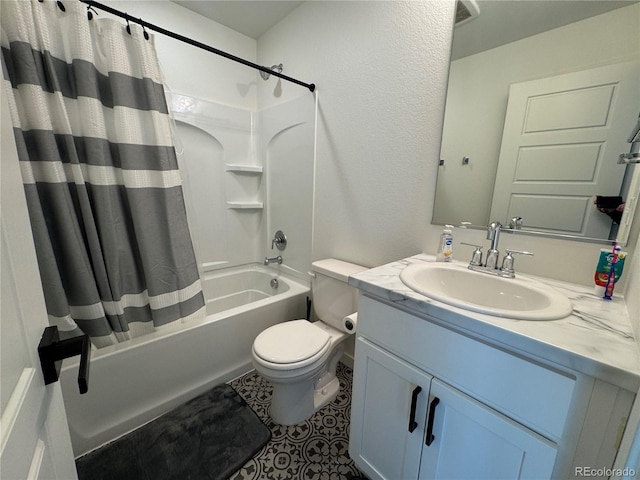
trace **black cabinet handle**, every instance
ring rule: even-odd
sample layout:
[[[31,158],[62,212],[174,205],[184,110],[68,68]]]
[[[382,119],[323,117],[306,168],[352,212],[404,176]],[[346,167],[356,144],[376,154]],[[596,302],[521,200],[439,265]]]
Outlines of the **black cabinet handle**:
[[[38,351],[44,377],[45,384],[49,384],[58,381],[62,360],[77,355],[81,355],[78,377],[78,383],[80,394],[88,393],[89,366],[90,348],[91,344],[87,334],[63,340],[59,340],[59,333],[56,326],[50,326],[45,328],[44,332],[38,347]]]
[[[427,427],[426,438],[425,442],[427,446],[431,445],[435,438],[433,434],[433,427],[435,416],[435,412],[436,408],[440,401],[438,397],[433,397],[435,398],[431,401]]]
[[[408,430],[411,434],[418,425],[415,419],[416,408],[417,400],[419,394],[422,390],[421,386],[416,386],[412,393],[412,400],[411,402],[410,413]]]

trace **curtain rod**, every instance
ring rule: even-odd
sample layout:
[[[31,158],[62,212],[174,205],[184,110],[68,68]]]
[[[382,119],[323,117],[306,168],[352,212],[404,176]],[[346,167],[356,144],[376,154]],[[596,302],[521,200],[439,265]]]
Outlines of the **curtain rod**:
[[[253,68],[270,74],[296,84],[306,87],[313,93],[315,89],[315,83],[308,84],[273,70],[267,67],[262,66],[207,45],[192,39],[149,23],[140,19],[134,18],[126,13],[92,0],[78,0],[92,7],[103,10],[107,12],[149,29],[191,45]]]

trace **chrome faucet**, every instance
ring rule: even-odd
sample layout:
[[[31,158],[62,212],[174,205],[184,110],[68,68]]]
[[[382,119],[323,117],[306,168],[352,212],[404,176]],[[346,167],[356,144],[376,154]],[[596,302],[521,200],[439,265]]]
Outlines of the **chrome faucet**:
[[[523,218],[519,216],[515,216],[510,220],[509,225],[509,229],[516,230],[521,230],[523,225]]]
[[[491,241],[491,248],[487,251],[485,268],[489,269],[493,269],[497,268],[498,261],[499,255],[498,247],[500,232],[502,228],[502,224],[499,222],[493,222],[488,226],[487,235],[487,239]]]
[[[271,250],[275,247],[280,251],[286,250],[287,243],[287,239],[285,234],[279,229],[275,234],[272,240]],[[263,264],[266,265],[270,265],[271,263],[275,263],[282,264],[283,260],[282,256],[278,255],[279,256],[271,258],[265,257]]]
[[[500,268],[498,268],[499,252],[498,248],[500,233],[503,227],[500,222],[493,222],[488,226],[487,235],[487,239],[491,241],[490,248],[487,250],[486,261],[483,266],[482,259],[482,246],[463,242],[462,244],[475,247],[471,260],[468,266],[470,270],[511,278],[515,278],[514,259],[513,254],[519,254],[533,256],[531,252],[509,249],[505,249],[507,253],[504,257]]]
[[[271,258],[265,257],[264,261],[263,262],[264,265],[269,265],[272,263],[276,263],[281,264],[283,263],[283,259],[282,256],[279,255],[279,256]]]
[[[279,251],[284,251],[287,245],[287,238],[283,231],[279,230],[275,233],[273,240],[272,238],[272,243],[271,247],[272,251],[275,246]]]

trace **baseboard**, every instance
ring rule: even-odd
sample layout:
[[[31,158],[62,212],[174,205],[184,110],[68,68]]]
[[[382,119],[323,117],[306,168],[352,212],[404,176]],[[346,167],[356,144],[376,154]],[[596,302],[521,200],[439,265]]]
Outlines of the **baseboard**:
[[[342,363],[352,369],[353,369],[354,364],[354,360],[353,356],[345,352],[342,356],[340,360]]]

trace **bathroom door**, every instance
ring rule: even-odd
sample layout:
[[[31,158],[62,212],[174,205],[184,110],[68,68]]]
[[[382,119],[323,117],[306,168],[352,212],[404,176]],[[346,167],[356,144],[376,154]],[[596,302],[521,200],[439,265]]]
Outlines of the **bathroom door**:
[[[47,321],[40,281],[13,136],[4,89],[0,88],[1,132],[0,173],[0,415],[0,478],[9,480],[18,479],[77,479],[60,386],[58,382],[45,387],[37,353],[37,347]]]
[[[515,216],[523,217],[525,227],[556,233],[608,239],[612,219],[597,210],[593,204],[593,195],[618,196],[626,166],[617,164],[618,155],[629,150],[627,139],[630,127],[636,123],[640,101],[640,67],[637,62],[629,62],[525,82],[513,84],[510,88],[490,218],[504,222]]]

